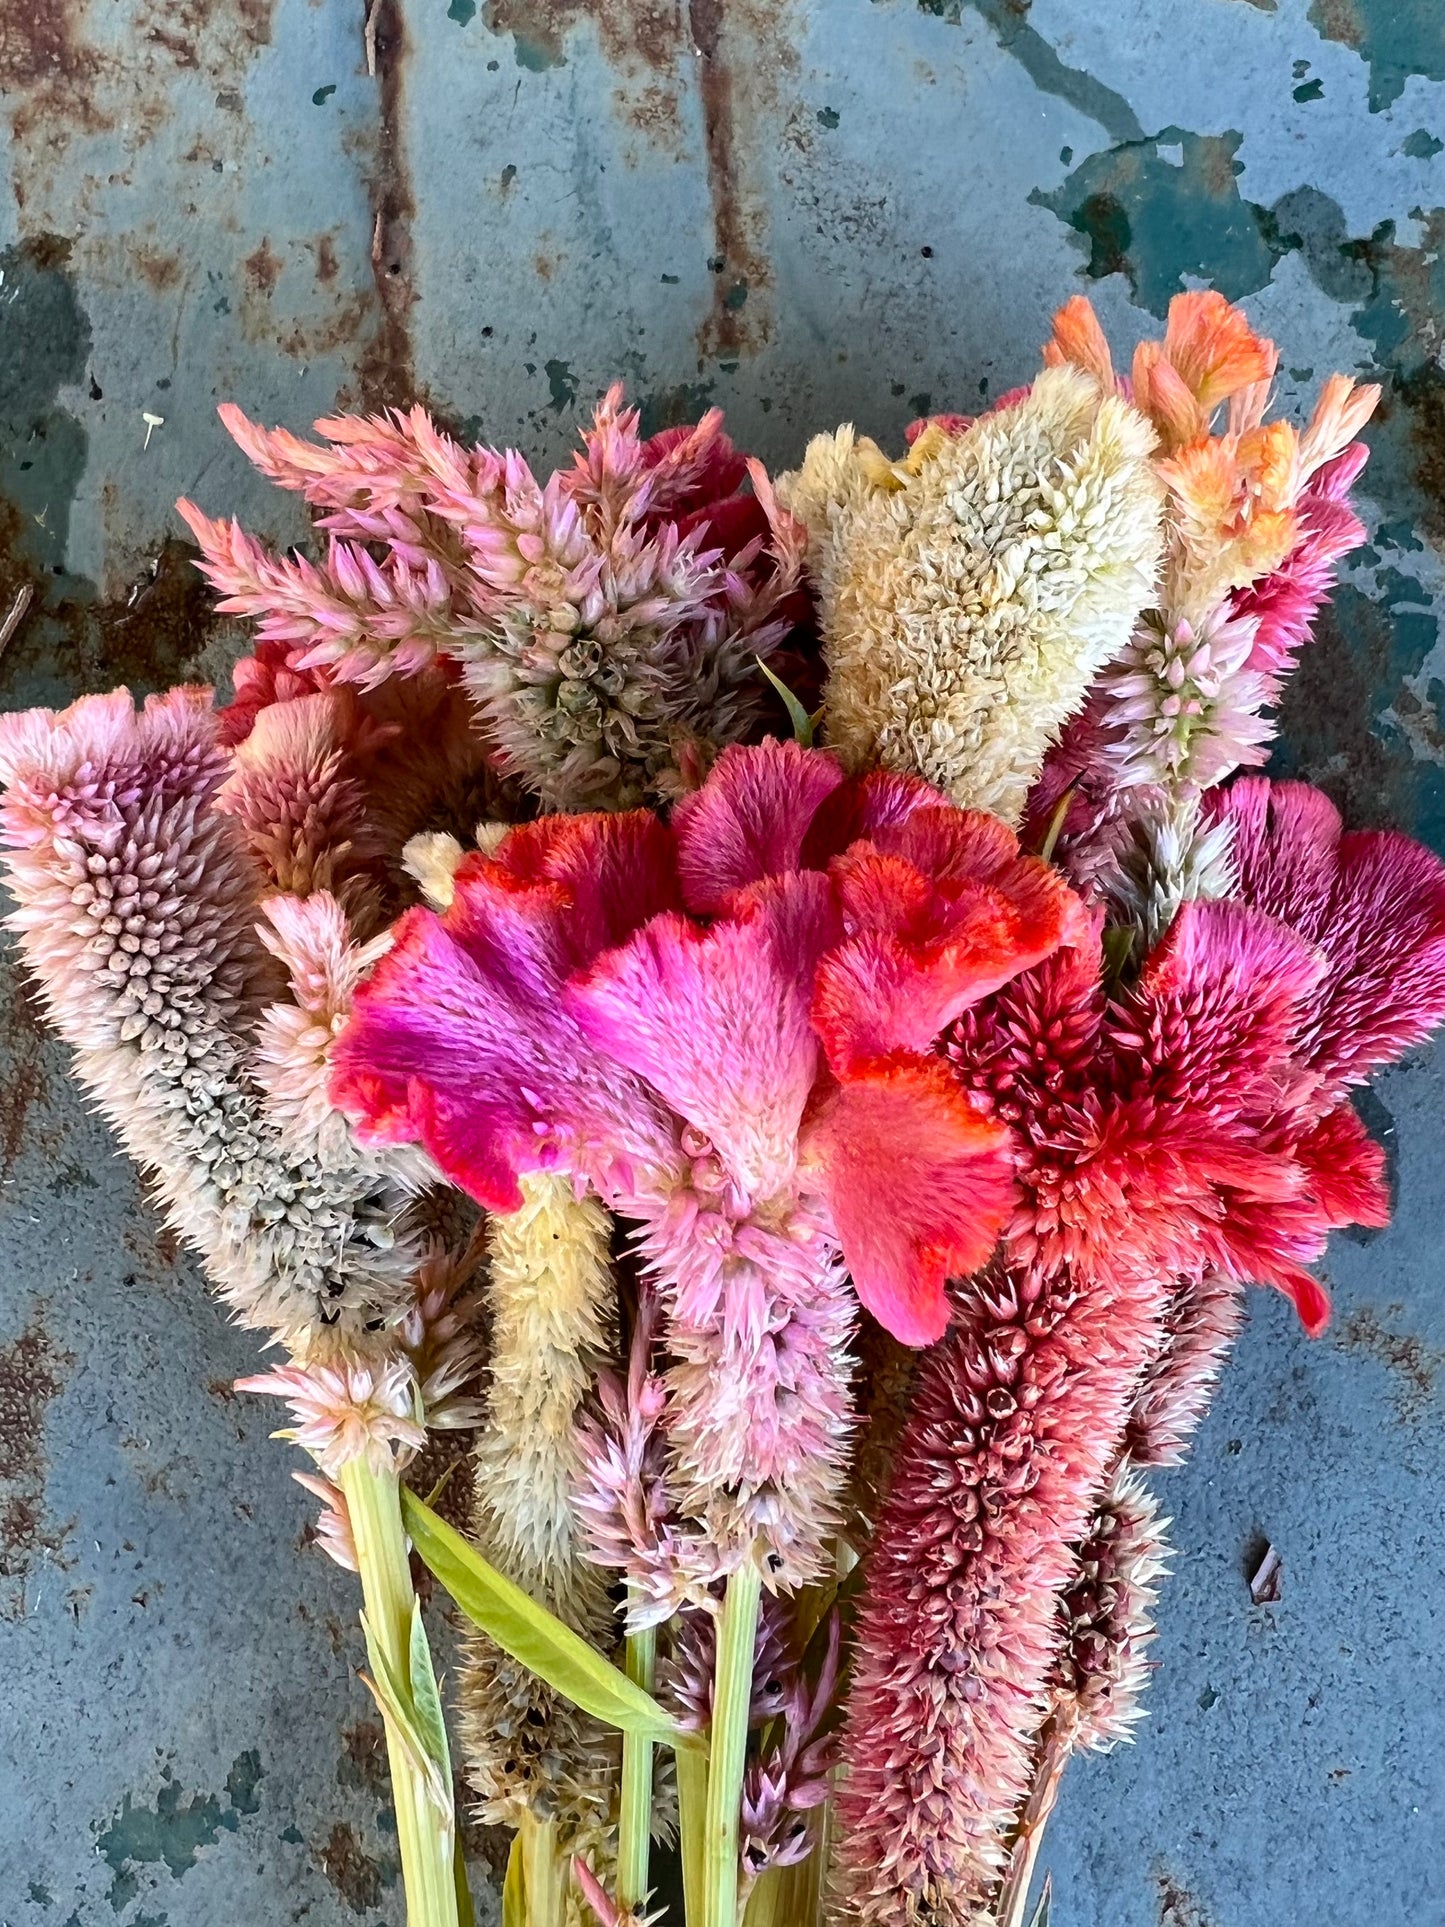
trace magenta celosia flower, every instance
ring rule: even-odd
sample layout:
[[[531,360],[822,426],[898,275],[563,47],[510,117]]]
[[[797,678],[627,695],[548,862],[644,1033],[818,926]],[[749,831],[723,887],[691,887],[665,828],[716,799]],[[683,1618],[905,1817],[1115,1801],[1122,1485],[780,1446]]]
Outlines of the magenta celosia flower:
[[[262,649],[280,652],[287,674],[375,687],[390,677],[415,675],[443,656],[460,664],[482,728],[502,766],[555,807],[625,807],[682,788],[718,747],[756,732],[773,701],[756,668],[760,657],[797,683],[802,662],[786,652],[811,621],[801,581],[802,529],[776,507],[765,473],[734,450],[714,409],[700,423],[643,440],[616,387],[603,398],[572,467],[540,483],[517,453],[464,448],[437,430],[424,411],[317,423],[329,447],[258,428],[231,406],[221,410],[227,426],[262,471],[312,504],[329,545],[321,562],[275,557],[241,530],[180,504],[225,609],[257,620]]]
[[[848,783],[830,756],[774,743],[728,753],[668,829],[650,815],[549,819],[511,831],[491,858],[471,857],[458,872],[450,911],[408,913],[338,1046],[335,1096],[372,1138],[422,1142],[444,1170],[492,1209],[514,1208],[521,1171],[568,1169],[639,1226],[641,1247],[666,1296],[671,1353],[668,1425],[683,1508],[735,1553],[762,1532],[788,1576],[811,1570],[837,1492],[847,1421],[848,1267],[861,1300],[910,1344],[934,1339],[946,1323],[945,1278],[974,1268],[990,1251],[1011,1190],[1007,1132],[982,1116],[929,1052],[933,1036],[961,1010],[1054,948],[1078,916],[1073,896],[998,823],[953,808],[921,782],[879,775]]]

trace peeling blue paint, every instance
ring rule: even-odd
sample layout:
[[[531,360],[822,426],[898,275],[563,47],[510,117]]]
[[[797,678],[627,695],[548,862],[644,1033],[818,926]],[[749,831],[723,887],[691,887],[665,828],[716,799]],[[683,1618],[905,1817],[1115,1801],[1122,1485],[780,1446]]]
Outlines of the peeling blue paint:
[[[1369,66],[1369,111],[1380,113],[1400,97],[1409,78],[1417,76],[1436,81],[1445,80],[1445,11],[1437,0],[1311,0],[1308,18],[1323,37],[1352,47]]]
[[[98,1835],[95,1849],[113,1871],[107,1895],[113,1912],[122,1913],[140,1891],[140,1868],[163,1864],[176,1879],[194,1865],[201,1850],[215,1844],[223,1831],[236,1833],[241,1817],[260,1811],[255,1791],[263,1774],[255,1751],[241,1754],[233,1762],[226,1778],[224,1798],[213,1794],[185,1794],[168,1768],[163,1769],[161,1786],[152,1805],[137,1805],[127,1792],[117,1815]]]

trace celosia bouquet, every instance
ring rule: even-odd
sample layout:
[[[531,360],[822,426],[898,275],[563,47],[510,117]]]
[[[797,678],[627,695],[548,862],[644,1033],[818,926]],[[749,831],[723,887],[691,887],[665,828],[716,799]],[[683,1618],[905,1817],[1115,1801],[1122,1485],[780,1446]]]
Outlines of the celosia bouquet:
[[[456,1732],[480,1816],[515,1830],[502,1905],[507,1927],[685,1918],[689,1927],[1019,1923],[1043,1829],[1067,1757],[1130,1735],[1165,1552],[1148,1470],[1181,1458],[1237,1326],[1246,1283],[1276,1286],[1318,1332],[1329,1305],[1310,1269],[1334,1226],[1384,1222],[1383,1161],[1349,1095],[1445,1016],[1445,865],[1393,832],[1348,833],[1322,794],[1262,776],[1279,693],[1358,525],[1347,503],[1376,391],[1332,377],[1303,431],[1267,412],[1276,353],[1217,295],[1186,294],[1121,378],[1087,302],[1062,309],[1037,379],[980,417],[919,422],[900,460],[845,427],[776,479],[735,453],[716,416],[648,439],[610,392],[570,468],[540,483],[518,454],[460,447],[422,413],[320,422],[317,445],[222,414],[255,464],[317,511],[318,555],[284,557],[182,502],[222,607],[258,625],[228,705],[186,688],[134,705],[125,690],[3,720],[0,819],[22,948],[77,1069],[236,1317],[282,1346],[286,1361],[244,1386],[288,1400],[327,1550],[360,1573],[372,1688],[385,1718],[411,1927],[471,1927],[454,1815],[448,1720],[413,1587],[408,1538],[468,1623]],[[472,1433],[470,1531],[458,1533],[412,1487],[432,1427]]]

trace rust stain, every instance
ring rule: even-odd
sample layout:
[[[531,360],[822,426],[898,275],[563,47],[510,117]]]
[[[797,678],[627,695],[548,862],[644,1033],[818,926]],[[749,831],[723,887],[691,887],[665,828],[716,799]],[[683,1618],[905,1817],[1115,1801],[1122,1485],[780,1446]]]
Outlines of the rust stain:
[[[374,49],[380,108],[370,186],[372,222],[371,264],[379,312],[378,324],[357,365],[361,403],[369,410],[408,405],[417,399],[410,312],[416,298],[411,279],[411,226],[415,211],[404,146],[406,40],[399,0],[370,0],[370,44]]]
[[[513,35],[520,61],[534,68],[566,64],[566,36],[580,21],[591,20],[597,33],[599,45],[610,66],[631,74],[674,75],[683,45],[683,24],[678,0],[489,0],[484,16],[491,31]]]
[[[319,235],[312,245],[316,256],[316,280],[325,286],[335,280],[339,267],[333,235],[329,231]]]
[[[62,1388],[75,1357],[50,1338],[38,1303],[25,1329],[0,1351],[0,1577],[9,1583],[0,1600],[0,1616],[13,1619],[24,1615],[25,1583],[38,1556],[58,1552],[70,1527],[48,1525],[44,1500],[45,1471],[44,1426],[48,1406]]]
[[[315,1859],[330,1883],[354,1913],[364,1913],[379,1906],[384,1884],[384,1870],[382,1864],[364,1851],[354,1829],[349,1823],[339,1822],[333,1826],[327,1839],[315,1853]]]
[[[182,274],[182,265],[179,257],[148,245],[134,246],[129,257],[135,270],[155,292],[162,293],[178,284]]]
[[[4,971],[4,1015],[0,1022],[0,1043],[4,1046],[5,1062],[0,1075],[0,1179],[9,1179],[28,1144],[41,1135],[35,1131],[33,1112],[49,1100],[49,1084],[44,1057],[44,1034],[17,960],[7,959]],[[47,1149],[53,1148],[48,1132],[41,1140]]]
[[[340,1735],[343,1748],[335,1771],[338,1785],[367,1792],[378,1797],[385,1796],[390,1786],[384,1727],[379,1721],[363,1719],[343,1728]]]
[[[244,260],[243,264],[247,285],[263,296],[268,297],[274,292],[282,270],[282,263],[271,249],[269,237],[264,235],[257,248]]]
[[[1430,1346],[1415,1334],[1398,1332],[1384,1323],[1373,1308],[1366,1306],[1352,1313],[1344,1322],[1335,1340],[1341,1349],[1364,1353],[1385,1367],[1394,1379],[1394,1398],[1398,1416],[1402,1424],[1417,1424],[1426,1416],[1435,1399],[1437,1374],[1445,1364],[1445,1353]],[[1396,1302],[1385,1308],[1385,1316],[1393,1320],[1403,1314],[1404,1307]]]
[[[120,598],[96,604],[93,611],[100,674],[114,683],[121,680],[150,689],[162,689],[184,680],[190,667],[204,649],[216,624],[209,591],[195,566],[196,549],[175,537],[166,537],[148,567]]]
[[[93,88],[99,65],[95,50],[84,43],[77,30],[85,9],[66,0],[29,0],[29,4],[0,6],[0,94],[19,97],[12,111],[12,129],[17,147],[39,143],[59,152],[67,143],[72,128],[86,132],[101,131],[112,124],[96,105]]]
[[[714,251],[709,263],[714,278],[711,310],[699,333],[698,346],[703,357],[725,358],[757,352],[772,337],[770,292],[773,278],[767,251],[768,220],[765,190],[755,175],[759,157],[772,146],[762,120],[775,105],[778,76],[796,66],[796,54],[783,35],[779,10],[751,4],[725,5],[723,0],[689,0],[689,23],[697,52],[708,180],[713,213]],[[734,49],[744,65],[734,66]]]
[[[1212,1922],[1198,1902],[1168,1868],[1158,1867],[1154,1873],[1158,1927],[1212,1927]]]

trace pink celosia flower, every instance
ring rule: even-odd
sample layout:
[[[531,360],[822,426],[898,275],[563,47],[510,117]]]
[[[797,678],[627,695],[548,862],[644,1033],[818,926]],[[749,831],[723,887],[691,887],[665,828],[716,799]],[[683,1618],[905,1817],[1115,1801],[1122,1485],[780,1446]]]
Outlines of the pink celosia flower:
[[[416,1419],[415,1379],[409,1361],[394,1360],[379,1364],[341,1363],[334,1365],[292,1363],[235,1381],[237,1391],[282,1397],[291,1408],[292,1424],[276,1433],[310,1453],[327,1479],[336,1482],[347,1463],[361,1461],[378,1476],[395,1469],[397,1448],[403,1464],[426,1443],[425,1429]]]
[[[294,1335],[340,1326],[352,1335],[397,1311],[410,1263],[399,1193],[368,1155],[336,1168],[288,1142],[281,1120],[269,1114],[251,1056],[253,1027],[277,980],[255,928],[261,882],[234,823],[213,807],[226,771],[208,691],[181,688],[136,710],[127,691],[83,699],[64,712],[37,710],[0,719],[0,834],[22,947],[60,1035],[76,1049],[76,1071],[139,1164],[153,1174],[170,1220],[201,1256],[220,1291],[244,1323]]]
[[[321,1502],[321,1508],[315,1528],[316,1540],[322,1551],[345,1571],[359,1572],[359,1562],[345,1497],[340,1487],[319,1474],[293,1470],[291,1477]]]
[[[338,1045],[335,1095],[373,1137],[424,1143],[441,1167],[493,1209],[514,1207],[520,1171],[569,1169],[640,1226],[642,1252],[666,1294],[673,1366],[668,1421],[682,1502],[735,1557],[761,1531],[788,1577],[811,1570],[836,1496],[847,1424],[847,1265],[862,1301],[909,1343],[935,1338],[948,1316],[943,1281],[986,1257],[1010,1194],[1006,1135],[977,1112],[928,1052],[932,1037],[960,1010],[1054,948],[1078,914],[1072,896],[997,823],[952,808],[920,781],[879,775],[848,784],[831,757],[775,743],[729,752],[667,830],[652,817],[543,819],[461,866],[448,913],[409,912]]]
[[[603,400],[572,467],[540,484],[517,453],[464,448],[439,432],[420,408],[386,418],[318,422],[326,448],[258,428],[229,406],[222,417],[250,457],[273,479],[306,495],[330,543],[322,563],[274,557],[241,531],[180,504],[225,609],[257,619],[263,647],[282,650],[288,673],[373,687],[391,675],[412,676],[441,654],[458,660],[500,763],[555,807],[625,806],[683,786],[691,764],[756,729],[772,701],[755,668],[760,656],[795,681],[797,665],[780,654],[810,609],[800,585],[802,531],[775,507],[765,473],[735,452],[714,409],[698,425],[643,440],[616,387]]]

